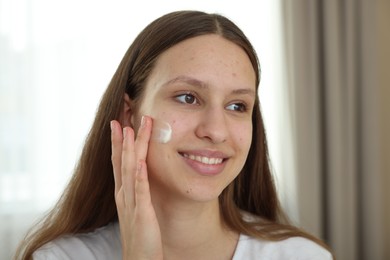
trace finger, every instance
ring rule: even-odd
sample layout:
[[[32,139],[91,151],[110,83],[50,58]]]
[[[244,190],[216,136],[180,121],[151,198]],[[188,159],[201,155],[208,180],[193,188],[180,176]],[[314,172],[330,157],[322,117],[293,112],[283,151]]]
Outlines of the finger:
[[[136,141],[135,142],[135,148],[137,161],[143,160],[147,160],[146,159],[148,148],[149,141],[151,137],[152,124],[152,120],[151,118],[147,116],[143,116],[141,120],[141,124],[138,132]]]
[[[147,167],[145,161],[146,160],[140,160],[138,161],[137,170],[135,188],[135,200],[136,206],[138,210],[142,210],[139,212],[145,212],[145,210],[150,208],[151,202],[151,198],[149,184],[148,180]]]
[[[134,188],[135,184],[136,164],[135,152],[134,139],[134,133],[133,129],[129,127],[125,127],[123,130],[123,142],[122,146],[121,169],[121,174],[122,186],[124,194],[126,206],[127,205],[131,207],[134,205]]]
[[[113,168],[114,177],[115,185],[115,195],[117,194],[119,190],[122,185],[121,166],[122,154],[122,145],[123,139],[121,126],[119,122],[115,120],[110,121],[111,133],[111,140],[112,152],[111,157]]]

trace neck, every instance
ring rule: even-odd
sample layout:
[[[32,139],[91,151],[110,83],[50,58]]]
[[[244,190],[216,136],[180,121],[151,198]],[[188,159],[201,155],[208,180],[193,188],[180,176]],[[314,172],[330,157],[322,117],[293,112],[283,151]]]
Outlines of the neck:
[[[158,196],[152,196],[159,199],[152,199],[160,227],[164,251],[164,259],[189,259],[189,256],[194,259],[201,259],[210,258],[214,253],[215,257],[212,259],[231,259],[233,255],[238,238],[238,234],[228,228],[224,223],[220,211],[218,198],[209,202],[179,201],[176,197],[175,199]],[[227,255],[221,258],[221,253]]]

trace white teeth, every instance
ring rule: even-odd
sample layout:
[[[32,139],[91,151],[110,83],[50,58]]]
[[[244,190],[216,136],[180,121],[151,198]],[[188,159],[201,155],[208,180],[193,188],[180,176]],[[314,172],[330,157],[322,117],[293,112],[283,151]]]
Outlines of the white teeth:
[[[223,159],[221,158],[212,158],[200,156],[196,155],[198,156],[193,155],[183,154],[184,157],[193,160],[206,164],[215,165],[213,164],[218,164],[222,163]]]

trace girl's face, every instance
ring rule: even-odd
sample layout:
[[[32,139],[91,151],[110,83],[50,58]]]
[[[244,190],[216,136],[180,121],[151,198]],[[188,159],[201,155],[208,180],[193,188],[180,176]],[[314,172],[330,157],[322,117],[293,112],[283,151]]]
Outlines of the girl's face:
[[[167,199],[170,195],[175,198],[188,199],[199,201],[208,201],[217,199],[221,192],[238,175],[246,160],[252,139],[252,112],[256,96],[255,83],[255,72],[247,55],[239,46],[217,35],[205,35],[186,40],[165,51],[158,59],[152,72],[148,79],[143,97],[135,119],[138,123],[140,115],[148,115],[153,118],[170,124],[172,129],[172,137],[168,143],[162,143],[150,140],[147,161],[149,178],[152,194],[157,194],[161,198]]]

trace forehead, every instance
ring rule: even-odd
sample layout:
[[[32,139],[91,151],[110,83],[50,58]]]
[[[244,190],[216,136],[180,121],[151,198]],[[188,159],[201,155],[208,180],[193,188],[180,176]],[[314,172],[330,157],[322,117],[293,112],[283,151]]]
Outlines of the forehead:
[[[251,85],[255,88],[256,80],[256,74],[248,56],[244,50],[236,44],[218,35],[211,34],[194,37],[181,42],[175,45],[161,54],[157,60],[151,75],[152,78],[157,75],[167,77],[165,80],[182,75],[186,75],[197,78],[203,81],[212,81],[222,77],[227,77],[237,81],[241,81],[240,84]]]

